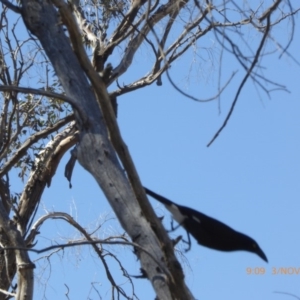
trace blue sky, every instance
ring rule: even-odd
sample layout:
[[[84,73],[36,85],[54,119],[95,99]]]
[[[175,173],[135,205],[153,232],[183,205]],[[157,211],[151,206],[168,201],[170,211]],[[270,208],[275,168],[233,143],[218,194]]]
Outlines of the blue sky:
[[[186,99],[172,88],[165,77],[163,87],[153,86],[119,98],[119,122],[122,133],[132,155],[144,185],[178,203],[189,206],[217,219],[255,239],[268,257],[268,265],[256,255],[246,252],[226,253],[207,249],[192,242],[192,250],[185,254],[177,253],[186,275],[187,284],[197,299],[290,299],[288,295],[274,293],[283,292],[300,296],[299,275],[272,274],[282,268],[294,268],[295,272],[300,268],[299,216],[300,134],[299,69],[288,60],[273,58],[272,65],[267,65],[268,73],[288,87],[291,93],[279,92],[273,93],[271,100],[263,96],[261,100],[249,82],[243,91],[233,115],[226,128],[211,147],[205,147],[223,121],[236,87],[226,90],[220,115],[217,103],[202,104]],[[102,221],[106,214],[113,217],[110,207],[91,176],[77,164],[73,177],[73,188],[68,190],[68,183],[63,177],[63,164],[43,198],[43,204],[50,210],[61,210],[69,212],[87,227],[93,228],[101,214]],[[48,299],[55,297],[63,298],[62,293],[66,290],[64,282],[70,287],[70,298],[75,299],[86,299],[90,288],[89,281],[95,281],[103,299],[110,299],[110,290],[104,276],[104,269],[96,260],[92,251],[85,248],[80,250],[66,250],[63,259],[52,258],[52,273],[47,290]],[[139,274],[139,264],[127,247],[108,247],[114,250],[127,267],[130,274]],[[152,288],[147,280],[134,280],[137,295],[146,300],[155,298]],[[48,230],[55,236],[65,237],[75,232],[71,228],[66,229],[59,221],[55,227],[52,223],[42,231],[42,236],[47,236]],[[100,237],[123,232],[116,220],[110,220],[99,232]],[[158,215],[165,215],[166,226],[169,226],[168,212],[154,200],[150,199]],[[247,268],[263,268],[265,274],[247,275]],[[121,274],[116,265],[113,269],[114,274]],[[202,94],[194,85],[192,92]],[[125,283],[125,279],[117,276],[118,282]],[[185,233],[179,229],[172,236]],[[43,290],[43,286],[38,284],[39,292]],[[185,245],[178,245],[180,251]]]
[[[196,299],[230,299],[234,300],[271,299],[290,299],[290,296],[274,292],[290,293],[300,297],[299,274],[272,274],[282,268],[294,268],[295,272],[300,268],[299,216],[300,176],[300,102],[299,69],[287,56],[280,59],[275,55],[266,59],[264,64],[266,76],[287,86],[291,93],[279,91],[272,93],[271,100],[263,93],[259,95],[250,81],[244,88],[228,125],[211,147],[205,147],[223,122],[244,72],[241,68],[232,84],[222,95],[220,113],[217,102],[198,103],[184,97],[175,90],[164,75],[162,88],[154,85],[119,98],[119,115],[118,120],[124,139],[128,146],[144,185],[178,203],[191,207],[217,219],[255,239],[268,257],[268,265],[256,255],[246,252],[226,253],[207,249],[192,241],[192,250],[184,254],[180,252],[185,246],[178,244],[178,256],[186,274],[186,282]],[[70,288],[69,295],[71,299],[100,299],[91,287],[93,281],[103,299],[110,299],[110,290],[103,267],[97,260],[92,250],[85,246],[79,249],[67,250],[51,257],[51,269],[46,259],[37,263],[35,299],[64,299],[66,285]],[[99,224],[110,218],[97,232],[99,238],[123,233],[109,205],[93,178],[77,164],[72,179],[73,188],[69,189],[67,180],[63,177],[64,167],[70,155],[66,155],[50,187],[44,194],[38,216],[48,211],[67,211],[86,228],[92,231]],[[171,67],[171,74],[175,81],[187,91],[201,98],[215,94],[217,76],[214,72],[217,67],[214,61],[202,63],[187,55]],[[59,221],[51,221],[44,225],[36,248],[40,249],[55,240],[62,243],[80,236],[71,228]],[[130,248],[122,246],[105,247],[112,250],[128,269],[129,274],[139,274],[139,264]],[[137,297],[144,300],[154,299],[154,293],[148,280],[134,280]],[[112,261],[112,272],[125,290],[130,290],[118,266]],[[169,226],[169,214],[156,200],[150,199],[158,215],[165,215],[165,225]],[[146,58],[144,51],[135,60],[131,76],[139,72]],[[295,39],[290,51],[298,58],[299,39],[296,32]],[[247,268],[264,270],[264,274],[247,275]],[[225,65],[224,73],[230,74],[233,61],[229,60]],[[197,71],[187,80],[191,63]],[[185,233],[179,229],[171,237]]]

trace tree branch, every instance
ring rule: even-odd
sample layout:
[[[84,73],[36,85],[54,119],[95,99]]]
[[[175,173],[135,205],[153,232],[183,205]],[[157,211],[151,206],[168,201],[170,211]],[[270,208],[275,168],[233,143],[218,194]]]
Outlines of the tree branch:
[[[216,133],[212,139],[208,144],[207,147],[211,145],[221,132],[226,126],[229,119],[232,114],[238,99],[240,93],[244,85],[251,74],[260,56],[261,51],[264,45],[269,33],[270,27],[270,14],[267,19],[267,26],[262,39],[256,53],[254,60],[253,60],[251,65],[241,83],[238,89],[235,97],[228,114],[224,122],[220,128]]]

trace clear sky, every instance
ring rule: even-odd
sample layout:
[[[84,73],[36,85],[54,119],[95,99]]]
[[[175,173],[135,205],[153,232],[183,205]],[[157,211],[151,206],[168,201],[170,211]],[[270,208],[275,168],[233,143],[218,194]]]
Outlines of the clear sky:
[[[217,102],[198,103],[186,98],[174,90],[164,75],[161,88],[154,85],[119,98],[119,123],[124,139],[128,146],[144,185],[178,203],[191,207],[217,219],[255,239],[268,257],[268,264],[255,255],[247,252],[225,253],[204,248],[192,240],[192,250],[186,254],[180,252],[186,245],[178,244],[178,257],[184,269],[187,284],[197,299],[228,299],[235,300],[272,299],[277,300],[292,299],[291,296],[281,293],[290,293],[300,297],[300,243],[299,239],[300,219],[300,184],[300,103],[299,66],[286,56],[279,59],[279,53],[268,58],[264,64],[266,76],[287,86],[291,93],[279,91],[271,93],[271,100],[260,91],[259,93],[249,81],[243,90],[233,114],[226,128],[209,148],[205,147],[221,125],[232,102],[239,83],[245,73],[241,68],[232,84],[222,96],[220,113]],[[51,256],[51,269],[46,260],[37,262],[35,299],[65,299],[66,284],[69,288],[69,298],[73,299],[111,299],[111,290],[105,278],[105,272],[92,250],[85,246],[79,249],[69,250]],[[64,159],[51,186],[44,194],[38,216],[47,211],[64,211],[69,213],[91,231],[106,218],[110,219],[97,232],[99,237],[123,233],[109,205],[93,178],[77,164],[72,179],[73,188],[69,189],[67,180],[62,176],[69,153]],[[198,71],[201,76],[186,79],[193,58],[186,56],[171,68],[171,74],[177,83],[187,91],[200,98],[215,94],[217,76],[213,67]],[[59,242],[67,242],[69,238],[80,238],[76,231],[59,221],[52,221],[43,226],[36,249],[49,244],[55,240]],[[139,264],[129,247],[108,246],[128,269],[129,274],[139,274]],[[148,280],[133,279],[137,296],[144,300],[152,300],[155,296]],[[117,263],[111,262],[113,275],[126,291],[131,290]],[[165,225],[169,226],[169,214],[156,200],[150,199],[158,215],[165,216]],[[299,60],[299,29],[290,50]],[[143,60],[143,52],[134,61],[135,67],[133,72],[138,72]],[[224,71],[229,73],[229,65],[234,62],[228,61]],[[179,229],[171,237],[185,233]],[[100,294],[100,298],[91,285],[91,281]],[[288,267],[288,274],[280,273]],[[195,65],[201,68],[200,62],[196,60]],[[252,270],[252,274],[247,274],[248,267]]]

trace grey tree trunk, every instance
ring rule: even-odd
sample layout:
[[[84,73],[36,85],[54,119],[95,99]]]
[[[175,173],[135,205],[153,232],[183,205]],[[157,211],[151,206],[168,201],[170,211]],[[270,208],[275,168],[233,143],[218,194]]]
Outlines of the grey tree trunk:
[[[63,29],[59,15],[50,1],[22,0],[22,16],[27,27],[39,40],[44,50],[49,58],[66,94],[72,101],[79,133],[79,142],[74,153],[80,163],[95,179],[103,191],[115,212],[121,224],[131,238],[133,242],[141,246],[156,258],[156,262],[144,251],[139,248],[135,249],[142,266],[153,286],[159,299],[194,299],[184,282],[184,278],[181,267],[174,254],[172,244],[169,239],[161,224],[157,219],[147,199],[139,182],[133,182],[128,171],[126,176],[118,160],[121,152],[116,153],[116,144],[112,145],[113,135],[106,118],[100,108],[99,103],[87,79],[88,71],[83,69],[78,59],[78,53],[75,54]],[[107,104],[109,100],[106,88],[101,79],[97,82],[98,99],[105,100]],[[57,7],[60,8],[60,1],[55,1]],[[124,144],[121,150],[126,150]]]

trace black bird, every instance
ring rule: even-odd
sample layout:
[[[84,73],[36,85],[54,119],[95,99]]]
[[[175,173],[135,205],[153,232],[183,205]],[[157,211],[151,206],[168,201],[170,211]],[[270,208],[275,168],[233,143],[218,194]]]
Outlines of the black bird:
[[[213,249],[223,251],[235,251],[239,250],[248,251],[256,254],[265,261],[268,262],[267,257],[256,242],[256,241],[248,236],[236,231],[223,223],[191,208],[179,205],[152,191],[144,187],[146,193],[160,202],[172,213],[174,219],[186,229],[189,238],[189,233],[195,238],[200,245]]]

